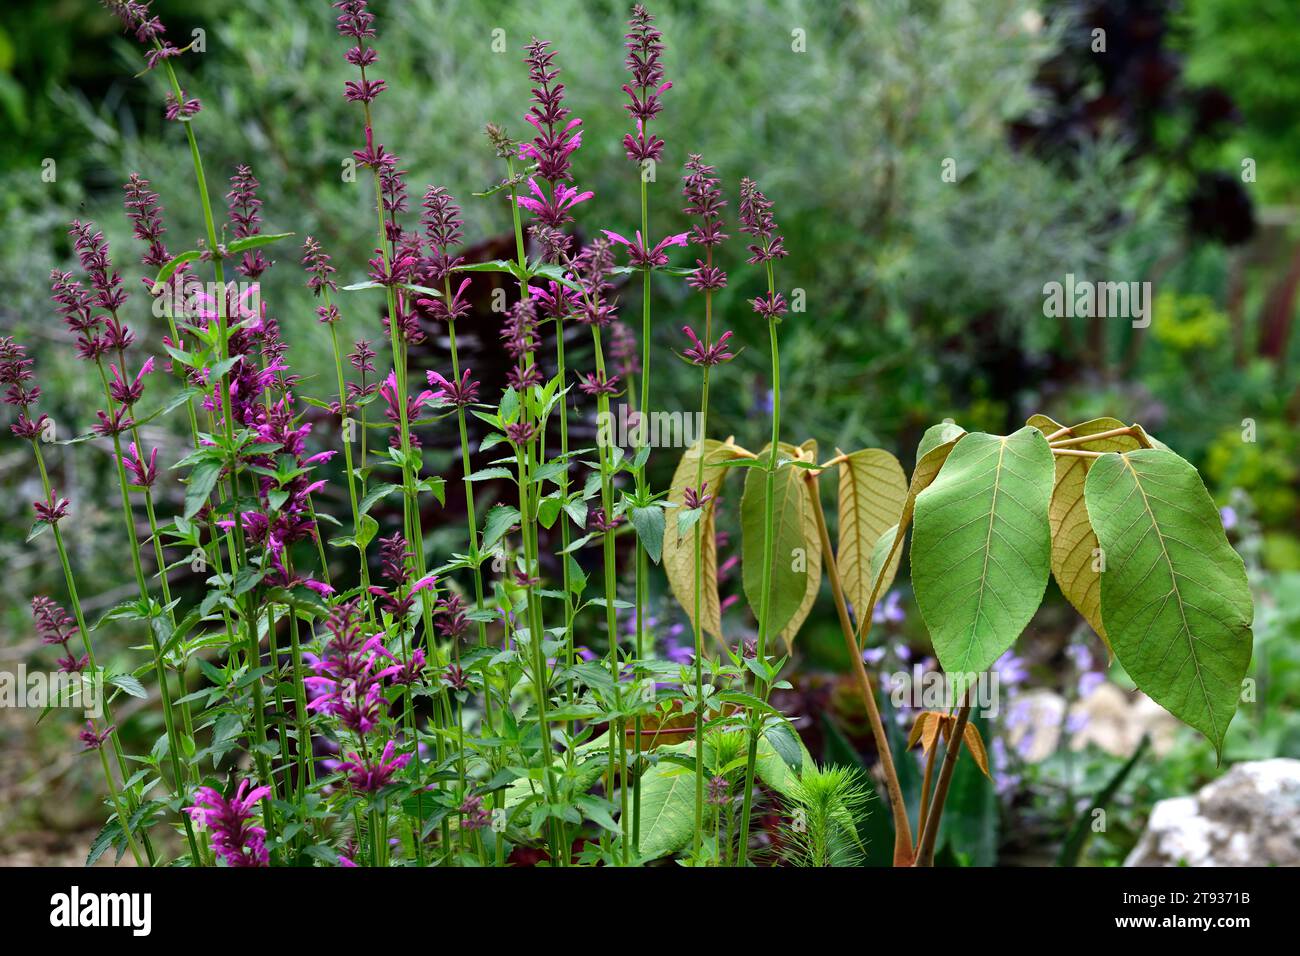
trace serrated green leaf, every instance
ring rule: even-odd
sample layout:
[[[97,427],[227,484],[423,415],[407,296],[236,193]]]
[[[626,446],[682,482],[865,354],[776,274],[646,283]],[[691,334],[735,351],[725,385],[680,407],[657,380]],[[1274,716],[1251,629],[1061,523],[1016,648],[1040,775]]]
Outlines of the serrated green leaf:
[[[1094,462],[1085,483],[1085,499],[1105,560],[1100,587],[1102,616],[1114,653],[1138,687],[1177,717],[1206,735],[1221,755],[1226,730],[1234,714],[1252,652],[1253,602],[1242,561],[1227,541],[1219,515],[1196,469],[1177,455],[1164,449],[1144,449],[1124,454],[1107,454]]]
[[[1042,432],[1027,425],[1010,436],[968,434],[956,445],[933,483],[917,496],[911,556],[912,579],[918,607],[930,631],[937,656],[945,671],[957,678],[983,671],[1011,646],[1037,610],[1046,586],[1050,564],[1050,532],[1048,513],[1054,475],[1053,455]]]
[[[665,529],[665,522],[663,509],[657,506],[635,507],[631,509],[630,517],[638,538],[651,561],[656,564],[660,563]]]

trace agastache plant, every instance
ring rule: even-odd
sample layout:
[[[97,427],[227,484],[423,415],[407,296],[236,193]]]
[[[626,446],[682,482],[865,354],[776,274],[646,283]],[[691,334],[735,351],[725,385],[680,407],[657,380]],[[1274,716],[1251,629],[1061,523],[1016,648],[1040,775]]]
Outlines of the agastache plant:
[[[51,307],[100,392],[79,433],[61,439],[24,345],[0,337],[0,381],[12,436],[30,447],[41,485],[29,542],[55,545],[63,587],[31,598],[32,627],[46,661],[84,690],[106,688],[102,710],[69,730],[69,745],[98,756],[108,817],[90,859],[112,848],[143,866],[635,866],[675,857],[686,866],[854,863],[861,815],[888,814],[897,866],[933,866],[958,759],[991,773],[970,689],[1009,652],[1040,603],[1049,575],[1138,686],[1221,749],[1250,657],[1252,604],[1244,568],[1195,469],[1138,425],[1107,418],[1068,426],[1038,414],[1010,436],[981,434],[946,421],[924,433],[910,479],[890,452],[872,448],[819,457],[816,441],[783,442],[779,326],[790,310],[775,273],[787,250],[770,201],[750,176],[741,180],[735,209],[749,267],[727,270],[726,176],[691,153],[681,176],[681,231],[649,230],[649,185],[668,148],[656,130],[666,92],[663,38],[643,5],[634,6],[624,40],[628,129],[620,146],[640,173],[640,228],[599,220],[582,130],[551,41],[534,38],[521,50],[530,90],[520,142],[495,123],[486,132],[502,178],[481,193],[513,238],[513,259],[475,262],[460,205],[444,185],[413,191],[400,161],[377,136],[377,19],[364,0],[332,4],[351,69],[341,95],[360,115],[351,160],[363,169],[369,254],[351,282],[317,237],[302,240],[299,260],[314,303],[299,326],[262,297],[280,214],[247,161],[234,167],[218,221],[194,129],[209,116],[179,82],[183,54],[145,2],[107,2],[169,89],[161,108],[192,165],[203,234],[188,241],[168,229],[162,200],[142,171],[128,175],[123,203],[144,275],[127,280],[98,226],[81,218],[70,225],[74,262],[50,274]],[[882,799],[865,808],[860,780],[842,768],[817,765],[773,697],[804,622],[814,613],[824,573],[877,756]],[[87,443],[107,453],[127,543],[129,596],[89,627],[68,536],[84,506],[60,468]],[[699,431],[661,495],[649,489],[653,281],[684,278],[692,313],[673,321],[675,353],[700,372]],[[912,586],[938,662],[957,690],[942,709],[887,713],[865,664],[883,656],[881,623],[896,618],[894,580],[909,533]],[[747,359],[721,306],[732,286],[755,289],[749,309],[767,327],[771,441],[756,453],[715,432],[717,374],[730,382]],[[441,437],[460,454],[448,470],[465,497],[464,526],[425,533],[446,479],[425,470]],[[464,331],[476,317],[475,272],[507,277],[512,288],[469,367]],[[280,327],[329,333],[334,373],[316,396]],[[160,711],[162,731],[143,755],[127,753],[116,702],[122,692]],[[130,627],[127,672],[97,662],[95,640]],[[914,820],[898,770],[918,746],[924,767]],[[630,453],[613,437],[613,403],[622,398],[637,417]],[[652,564],[661,566],[680,612],[651,603]],[[640,329],[619,320],[621,282],[641,295]],[[383,304],[374,327],[346,336],[368,296]],[[570,448],[571,439],[595,407],[596,448]],[[450,365],[421,367],[428,344],[446,342]],[[834,472],[837,520],[828,523],[821,496]],[[494,395],[487,370],[502,356],[507,386]],[[742,533],[737,554],[720,523],[735,514]],[[592,366],[566,347],[590,332]],[[163,430],[172,415],[185,436],[179,455]],[[738,508],[725,489],[731,472],[744,475]],[[905,747],[888,736],[886,724],[911,725]],[[763,857],[757,827],[772,834],[779,850]],[[618,538],[635,542],[620,577]],[[348,522],[327,513],[346,493]],[[1105,575],[1086,559],[1104,553]]]

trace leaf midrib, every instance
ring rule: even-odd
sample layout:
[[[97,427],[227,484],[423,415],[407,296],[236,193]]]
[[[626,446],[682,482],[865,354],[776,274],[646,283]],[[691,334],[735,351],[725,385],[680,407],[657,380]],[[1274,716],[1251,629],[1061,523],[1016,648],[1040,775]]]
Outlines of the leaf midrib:
[[[1188,653],[1194,665],[1196,675],[1210,720],[1215,739],[1220,738],[1214,707],[1203,678],[1200,662],[1195,650],[1195,640],[1186,617],[1185,608],[1176,573],[1161,530],[1142,483],[1139,473],[1125,455],[1120,455],[1121,460],[1126,468],[1131,472],[1137,489],[1142,496],[1143,506],[1149,517],[1161,548],[1161,552],[1170,576],[1170,582],[1173,595],[1177,598],[1184,634],[1187,639]]]

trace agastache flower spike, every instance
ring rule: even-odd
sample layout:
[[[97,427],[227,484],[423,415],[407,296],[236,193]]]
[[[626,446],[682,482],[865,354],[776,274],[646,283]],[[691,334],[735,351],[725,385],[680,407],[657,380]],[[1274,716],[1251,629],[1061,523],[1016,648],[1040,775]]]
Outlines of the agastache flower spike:
[[[231,181],[231,189],[227,196],[231,220],[236,238],[247,238],[260,233],[261,223],[260,209],[263,201],[256,196],[260,185],[248,165],[238,165]],[[257,279],[269,266],[259,248],[244,253],[237,268],[240,273],[251,279]]]
[[[630,32],[625,35],[627,54],[624,62],[633,77],[631,83],[623,86],[631,102],[624,107],[635,119],[636,135],[629,133],[624,136],[623,145],[628,158],[639,164],[659,161],[665,144],[663,140],[647,132],[646,126],[662,109],[660,98],[673,84],[664,81],[664,72],[660,61],[663,50],[662,35],[653,25],[653,18],[641,4],[635,4],[629,22]]]
[[[228,800],[212,787],[200,787],[195,795],[195,804],[185,809],[199,829],[212,831],[212,846],[218,857],[229,867],[261,867],[269,865],[269,855],[265,845],[265,829],[254,824],[254,809],[259,801],[271,792],[265,785],[249,790],[250,782],[246,779],[240,782],[234,796]]]
[[[133,232],[136,238],[148,243],[148,249],[140,262],[155,268],[160,268],[168,263],[171,257],[161,237],[167,232],[162,219],[163,209],[157,193],[151,189],[149,181],[133,172],[124,186],[126,197],[124,201],[127,217],[133,224]],[[153,280],[145,276],[144,281],[147,287],[153,287]],[[186,264],[182,264],[177,273],[184,271]]]
[[[746,261],[752,264],[765,263],[788,255],[771,211],[772,203],[758,188],[754,180],[746,178],[741,181],[740,194],[740,208],[741,232],[753,237],[755,242],[748,247],[752,256]]]

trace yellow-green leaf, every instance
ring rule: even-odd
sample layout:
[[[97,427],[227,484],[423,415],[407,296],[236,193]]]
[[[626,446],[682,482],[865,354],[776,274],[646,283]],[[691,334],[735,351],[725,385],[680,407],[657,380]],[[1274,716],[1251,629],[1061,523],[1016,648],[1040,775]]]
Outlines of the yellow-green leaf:
[[[770,548],[772,564],[767,626],[769,634],[780,634],[794,622],[807,600],[809,579],[820,576],[820,541],[805,480],[806,470],[793,465],[785,465],[772,474],[773,539],[770,543],[765,540],[765,506],[768,472],[760,467],[748,468],[741,507],[743,585],[746,597],[756,616],[760,616],[765,548]],[[778,454],[792,460],[801,460],[803,450],[782,442]],[[759,455],[765,459],[770,453],[769,445]]]
[[[1052,536],[1051,565],[1053,574],[1063,594],[1110,648],[1100,611],[1100,576],[1097,565],[1098,542],[1090,523],[1084,496],[1084,484],[1089,469],[1097,458],[1063,455],[1056,457],[1054,486],[1049,514]],[[1077,438],[1125,427],[1123,422],[1113,418],[1101,418],[1066,428],[1046,416],[1035,415],[1027,422],[1049,436],[1055,435],[1059,438]],[[1136,437],[1120,435],[1071,446],[1077,450],[1097,452],[1125,452],[1142,447]]]
[[[678,516],[684,505],[686,488],[699,484],[699,443],[686,450],[676,468],[668,496],[669,502],[677,506],[666,511],[662,561],[672,592],[694,624],[695,612],[695,535],[698,527],[701,534],[702,584],[700,591],[702,628],[705,633],[721,638],[720,600],[717,585],[716,502],[730,462],[748,454],[733,443],[706,439],[704,446],[703,478],[709,498],[697,523],[683,530],[679,529]]]
[[[873,553],[886,531],[897,525],[908,496],[908,482],[901,466],[893,455],[880,449],[867,449],[848,454],[839,466],[838,507],[839,527],[837,561],[843,589],[856,614],[861,616],[868,608],[873,590],[887,591],[896,573],[901,557],[901,551],[896,551],[878,588],[873,588],[878,571],[873,566]]]

